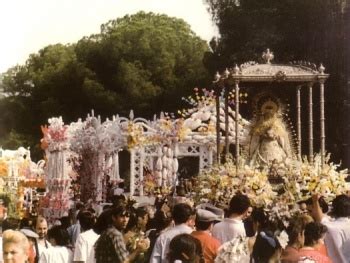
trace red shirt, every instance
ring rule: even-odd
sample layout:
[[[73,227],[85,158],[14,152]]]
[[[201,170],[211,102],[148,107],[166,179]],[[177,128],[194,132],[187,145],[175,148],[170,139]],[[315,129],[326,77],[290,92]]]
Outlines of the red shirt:
[[[204,231],[195,231],[191,233],[191,235],[199,240],[202,246],[203,254],[205,261],[205,263],[213,263],[217,255],[217,252],[221,244],[220,243],[217,239],[211,236],[208,232]]]
[[[322,254],[318,251],[315,249],[309,249],[301,248],[299,251],[300,256],[302,257],[306,257],[310,258],[314,260],[318,263],[332,263],[332,260],[328,257]]]

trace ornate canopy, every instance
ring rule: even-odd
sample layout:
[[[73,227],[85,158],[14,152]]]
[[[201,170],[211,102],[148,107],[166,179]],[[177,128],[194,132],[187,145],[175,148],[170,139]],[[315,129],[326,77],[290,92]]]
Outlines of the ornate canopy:
[[[269,61],[273,59],[273,55],[268,49],[262,56],[266,63],[260,64],[252,61],[244,63],[238,67],[237,65],[232,68],[226,69],[224,73],[216,75],[216,81],[241,82],[275,82],[273,81],[282,82],[314,82],[325,81],[330,75],[324,73],[325,69],[322,64],[317,69],[316,65],[309,62],[299,61],[292,62],[289,64],[273,64]]]
[[[312,163],[313,155],[313,96],[312,89],[315,84],[319,84],[320,90],[320,149],[323,165],[325,157],[325,126],[324,103],[324,84],[329,75],[325,73],[325,67],[321,64],[317,69],[316,65],[309,62],[292,62],[288,64],[272,64],[271,61],[274,57],[273,53],[269,49],[261,55],[265,63],[259,64],[252,61],[226,69],[222,74],[217,73],[215,77],[214,83],[219,92],[222,88],[227,91],[233,88],[236,93],[235,100],[235,111],[238,118],[239,110],[239,90],[242,83],[260,82],[261,83],[295,83],[297,90],[296,98],[297,112],[298,153],[298,158],[301,159],[301,109],[300,90],[302,86],[308,88],[308,116],[308,123],[309,159]],[[236,143],[236,162],[238,163],[240,153],[239,144],[239,139],[236,135],[235,145]],[[229,152],[229,141],[227,137],[225,143],[227,156]],[[229,92],[225,92],[226,98]],[[227,126],[227,119],[224,124]],[[219,153],[219,143],[217,146]],[[220,159],[218,154],[217,160]]]

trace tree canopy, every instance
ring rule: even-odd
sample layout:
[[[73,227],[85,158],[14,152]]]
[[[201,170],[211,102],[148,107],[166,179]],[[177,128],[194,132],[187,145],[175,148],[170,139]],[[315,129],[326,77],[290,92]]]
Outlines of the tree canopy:
[[[83,38],[74,44],[66,45],[59,44],[46,46],[37,53],[30,55],[25,64],[10,69],[3,75],[3,87],[7,96],[0,100],[0,108],[2,112],[0,119],[0,136],[2,140],[1,144],[12,148],[17,147],[19,143],[30,146],[38,146],[40,135],[40,125],[46,123],[48,118],[61,115],[66,122],[75,121],[80,117],[84,117],[92,109],[103,117],[107,117],[116,114],[127,115],[132,108],[137,116],[148,117],[161,111],[176,111],[181,103],[181,97],[188,95],[196,85],[205,85],[211,80],[203,63],[203,58],[208,49],[207,43],[198,37],[184,20],[157,14],[141,12],[113,20],[101,25],[101,33]]]

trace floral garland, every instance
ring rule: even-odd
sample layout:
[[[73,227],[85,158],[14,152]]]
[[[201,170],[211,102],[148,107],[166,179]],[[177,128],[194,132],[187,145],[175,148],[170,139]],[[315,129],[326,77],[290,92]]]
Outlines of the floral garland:
[[[195,190],[198,194],[194,196],[196,203],[204,203],[209,202],[219,207],[227,207],[230,200],[233,195],[238,192],[246,194],[250,199],[253,205],[259,207],[263,207],[269,214],[272,220],[281,221],[286,227],[289,221],[299,210],[296,203],[303,201],[310,197],[312,193],[318,193],[324,196],[327,201],[331,201],[335,196],[346,192],[347,186],[345,179],[347,175],[347,170],[339,170],[339,165],[329,162],[329,155],[327,156],[326,162],[321,169],[321,158],[318,153],[314,158],[314,162],[310,163],[305,159],[301,162],[295,161],[288,166],[282,167],[283,175],[282,181],[278,184],[271,184],[269,180],[269,169],[264,169],[262,171],[246,165],[240,166],[238,174],[236,174],[236,166],[231,160],[222,165],[213,167],[204,171],[198,176],[196,181]]]

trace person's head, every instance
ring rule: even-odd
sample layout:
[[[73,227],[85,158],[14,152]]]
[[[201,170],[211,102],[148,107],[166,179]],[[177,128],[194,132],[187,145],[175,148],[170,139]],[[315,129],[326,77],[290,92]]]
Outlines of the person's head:
[[[53,227],[49,229],[47,233],[48,241],[54,246],[68,246],[70,243],[70,238],[67,230],[61,226],[53,226]]]
[[[181,234],[176,236],[171,240],[171,241],[169,245],[169,251],[168,258],[170,263],[174,263],[177,259],[183,263],[204,263],[204,261],[202,249],[200,242],[200,241],[188,234]]]
[[[79,214],[79,222],[81,227],[83,231],[86,231],[90,229],[94,226],[95,221],[95,217],[94,214],[88,211],[84,211]]]
[[[75,207],[77,211],[78,210],[82,210],[86,207],[85,206],[83,203],[79,202],[77,202]]]
[[[278,262],[281,252],[281,247],[277,239],[271,232],[267,231],[261,231],[257,236],[253,248],[252,256],[255,262],[263,263]]]
[[[149,215],[147,210],[145,208],[141,207],[136,209],[135,213],[137,220],[137,226],[142,229],[145,230],[149,219]]]
[[[326,226],[323,225],[323,224],[315,222],[311,222],[305,226],[305,246],[313,246],[317,244],[319,240],[323,239],[325,234],[327,230]]]
[[[190,226],[194,226],[195,222],[194,223],[195,215],[195,210],[189,205],[185,203],[178,203],[180,204],[176,204],[173,208],[173,212],[172,212],[175,225],[183,224],[185,223],[189,225]]]
[[[36,221],[35,229],[38,235],[39,235],[39,239],[45,239],[47,235],[48,230],[48,226],[47,222],[45,218],[41,216],[39,216]]]
[[[250,206],[251,206],[249,198],[245,195],[239,193],[239,194],[234,195],[231,199],[228,212],[229,216],[234,215],[232,214],[244,217],[246,214]]]
[[[62,227],[67,228],[71,226],[71,220],[69,216],[64,216],[59,219],[59,220],[61,224]]]
[[[172,216],[170,212],[167,213],[161,210],[157,210],[152,221],[152,226],[158,230],[156,231],[161,231],[168,227],[171,224],[172,220]]]
[[[268,226],[269,222],[269,219],[265,212],[263,208],[254,208],[252,212],[251,217],[253,224],[254,232],[261,231],[259,230],[264,229]]]
[[[249,206],[247,211],[245,215],[245,218],[249,218],[251,216],[253,209],[253,207],[251,206]]]
[[[323,197],[320,197],[318,200],[318,202],[320,206],[323,213],[327,213],[329,211],[329,207],[327,203]],[[305,202],[307,209],[307,210],[310,215],[310,216],[314,217],[313,213],[314,211],[313,206],[313,202],[312,198],[310,198],[305,201]]]
[[[98,234],[100,235],[101,234],[112,224],[112,209],[106,209],[99,215],[93,227],[93,231]]]
[[[149,217],[147,211],[142,207],[138,208],[130,213],[130,219],[128,223],[127,230],[127,231],[132,229],[136,228],[140,229],[144,231],[146,230],[146,226],[148,222]]]
[[[343,195],[339,195],[333,200],[332,205],[332,214],[335,218],[344,217],[349,217],[350,215],[350,197],[344,194]]]
[[[218,216],[210,211],[203,209],[198,209],[196,215],[195,224],[197,232],[198,231],[207,231],[207,230],[211,231],[213,224],[214,226],[215,221],[219,221],[219,220]]]
[[[286,230],[286,231],[288,235],[288,244],[291,246],[297,247],[299,248],[303,246],[305,237],[304,236],[304,231],[305,225],[302,219],[300,218],[293,218],[290,223]]]
[[[11,230],[8,230],[4,231],[2,236],[3,248],[3,257],[4,263],[24,263],[28,260],[29,250],[30,245],[28,240],[24,234],[19,231]]]
[[[130,213],[126,206],[121,205],[121,206],[116,207],[111,210],[112,222],[112,223],[117,229],[121,231],[125,229],[129,221],[130,215]]]
[[[9,229],[14,230],[18,230],[20,226],[20,220],[16,218],[9,217],[5,219],[2,223],[2,231],[5,231]]]

